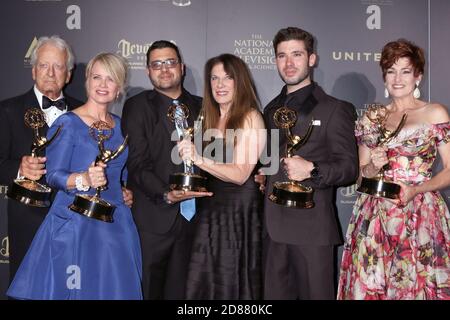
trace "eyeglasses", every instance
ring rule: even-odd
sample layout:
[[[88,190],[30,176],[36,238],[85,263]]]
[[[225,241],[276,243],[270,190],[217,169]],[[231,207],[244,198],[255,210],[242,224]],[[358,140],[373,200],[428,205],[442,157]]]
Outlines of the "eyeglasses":
[[[162,60],[157,60],[150,63],[150,67],[154,70],[161,70],[164,64],[167,68],[174,68],[178,65],[179,61],[175,59],[166,59],[168,60],[160,61]]]

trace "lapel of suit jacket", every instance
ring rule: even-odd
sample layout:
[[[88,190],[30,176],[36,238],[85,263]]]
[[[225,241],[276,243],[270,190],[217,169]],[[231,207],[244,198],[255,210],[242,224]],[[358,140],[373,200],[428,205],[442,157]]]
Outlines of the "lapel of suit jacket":
[[[82,105],[83,103],[83,102],[64,94],[64,96],[66,100],[67,110],[70,111],[71,111],[76,108]]]
[[[35,93],[33,88],[27,92],[25,96],[23,107],[24,113],[29,109],[34,107],[40,109],[40,105],[38,101]]]
[[[180,97],[180,102],[184,104],[188,107],[189,111],[189,116],[187,120],[188,122],[188,126],[193,128],[194,124],[194,123],[197,119],[198,115],[197,109],[192,106],[196,103],[195,102],[190,95],[183,87],[182,91],[182,95]]]
[[[37,108],[41,111],[41,108],[33,88],[27,92],[24,101],[23,110],[23,114],[24,116],[27,111],[27,110],[33,108]],[[38,131],[45,136],[49,127],[48,126],[46,122],[45,125]],[[31,136],[33,132],[31,128],[29,128],[31,134]]]
[[[152,90],[147,94],[148,104],[151,109],[150,112],[154,115],[155,119],[155,123],[161,123],[158,125],[164,127],[170,138],[172,133],[175,129],[173,122],[168,118],[167,113],[168,109],[170,105],[166,105],[167,103],[162,99],[161,94],[155,91],[156,90]]]
[[[303,119],[308,118],[311,113],[318,103],[318,102],[314,95],[314,90],[306,99],[301,105],[297,112],[298,114],[299,119]]]
[[[286,84],[282,89],[278,96],[270,103],[264,111],[266,122],[267,129],[278,129],[275,124],[273,118],[273,117],[275,113],[280,107],[284,106],[284,104],[286,97]]]

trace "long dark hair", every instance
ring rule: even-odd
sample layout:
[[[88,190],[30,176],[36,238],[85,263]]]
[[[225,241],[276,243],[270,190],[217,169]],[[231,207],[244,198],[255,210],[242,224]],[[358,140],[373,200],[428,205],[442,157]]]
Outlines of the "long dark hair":
[[[204,131],[209,129],[216,128],[220,117],[220,109],[219,105],[215,100],[212,93],[212,89],[210,80],[213,67],[218,64],[222,64],[225,71],[234,81],[234,94],[228,117],[226,124],[226,129],[242,129],[247,115],[253,110],[259,110],[260,103],[258,98],[256,89],[250,72],[245,62],[235,55],[229,54],[222,54],[208,60],[205,66],[204,78],[205,80],[203,105],[204,122],[203,127]]]

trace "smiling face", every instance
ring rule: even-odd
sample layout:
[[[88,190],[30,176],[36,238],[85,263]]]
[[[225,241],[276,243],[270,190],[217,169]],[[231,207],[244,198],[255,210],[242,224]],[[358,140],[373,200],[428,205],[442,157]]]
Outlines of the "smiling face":
[[[214,65],[211,71],[211,76],[210,80],[212,93],[215,101],[222,107],[229,108],[233,102],[235,87],[235,81],[231,76],[227,74],[222,63]]]
[[[116,83],[111,75],[103,65],[101,62],[97,61],[94,64],[88,77],[86,85],[89,99],[94,101],[99,104],[107,104],[115,100],[118,95],[120,90],[120,86]]]
[[[38,49],[36,62],[32,68],[32,77],[35,82],[37,89],[46,96],[54,100],[59,97],[63,88],[69,81],[71,73],[67,68],[66,63],[67,55],[66,51],[49,44],[46,44]]]
[[[411,63],[409,58],[405,57],[398,59],[391,67],[387,69],[385,77],[385,85],[390,95],[395,98],[399,98],[407,96],[412,95],[415,88],[416,82],[421,80],[422,76],[420,74],[416,76],[414,74],[414,69]]]
[[[279,43],[277,47],[276,59],[277,67],[280,76],[287,85],[288,93],[295,91],[311,83],[310,74],[310,68],[314,66],[316,59],[316,55],[313,53],[309,56],[303,41],[299,40],[287,40]]]
[[[149,65],[147,69],[148,74],[152,84],[156,90],[165,93],[167,92],[181,90],[181,82],[183,74],[183,64],[179,62],[177,55],[175,50],[171,48],[162,48],[160,49],[155,49],[150,52],[149,61]],[[164,62],[169,60],[173,60],[178,62],[175,64],[170,65],[167,63],[163,63],[156,69],[151,65],[158,61]]]

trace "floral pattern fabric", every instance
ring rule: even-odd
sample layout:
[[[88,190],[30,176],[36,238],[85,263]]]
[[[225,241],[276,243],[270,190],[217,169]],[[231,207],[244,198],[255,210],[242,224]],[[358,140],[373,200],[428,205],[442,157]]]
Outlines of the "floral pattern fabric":
[[[338,299],[450,299],[450,214],[442,196],[438,191],[417,194],[406,206],[399,206],[387,199],[377,198],[364,194],[359,195],[355,204],[346,237],[341,266],[338,290]],[[432,175],[432,166],[437,154],[437,147],[450,141],[449,133],[450,123],[424,124],[419,127],[402,129],[397,137],[387,143],[390,169],[384,174],[388,179],[414,185],[420,184],[430,179]],[[355,132],[359,144],[363,144],[372,149],[376,146],[378,135],[376,128],[366,117],[357,120]]]

